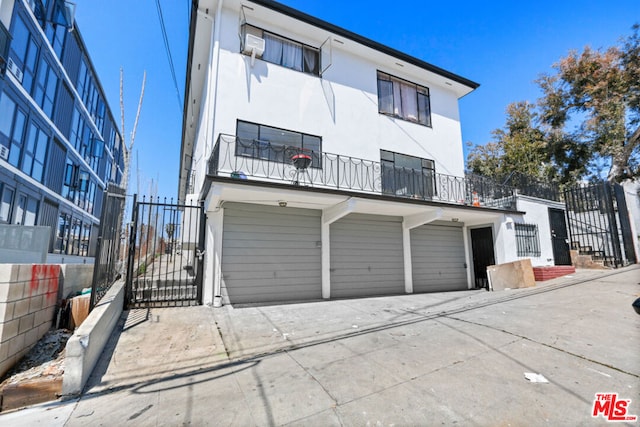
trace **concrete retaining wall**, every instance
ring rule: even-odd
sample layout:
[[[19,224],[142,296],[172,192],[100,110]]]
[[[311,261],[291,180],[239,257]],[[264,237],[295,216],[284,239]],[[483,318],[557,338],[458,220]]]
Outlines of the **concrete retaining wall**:
[[[4,375],[51,327],[55,314],[61,277],[61,269],[59,265],[34,264],[0,264],[0,376]]]
[[[84,321],[67,343],[65,359],[65,368],[62,391],[62,396],[69,397],[79,395],[84,387],[119,319],[123,310],[125,287],[124,281],[117,281]]]

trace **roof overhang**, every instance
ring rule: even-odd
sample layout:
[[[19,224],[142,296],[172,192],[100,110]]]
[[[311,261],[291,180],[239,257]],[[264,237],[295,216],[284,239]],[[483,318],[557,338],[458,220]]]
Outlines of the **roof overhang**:
[[[521,211],[458,205],[380,195],[302,186],[294,186],[287,184],[238,180],[224,177],[209,177],[210,188],[207,195],[203,195],[206,202],[205,211],[215,211],[228,202],[235,202],[317,210],[325,210],[350,201],[356,201],[349,213],[361,213],[404,217],[419,216],[430,212],[437,213],[437,219],[471,226],[490,223],[502,219],[506,215],[524,215]]]

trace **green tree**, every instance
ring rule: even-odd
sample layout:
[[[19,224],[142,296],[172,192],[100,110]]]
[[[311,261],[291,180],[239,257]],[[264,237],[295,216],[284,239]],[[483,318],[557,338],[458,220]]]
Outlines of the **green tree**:
[[[636,23],[632,30],[632,34],[618,46],[611,47],[603,51],[585,47],[582,54],[574,51],[554,65],[555,75],[543,75],[538,81],[543,94],[539,101],[541,122],[548,127],[551,154],[558,167],[565,169],[565,175],[584,175],[600,159],[605,159],[610,166],[607,177],[608,181],[619,181],[637,174],[637,160],[640,144],[640,134],[638,126],[640,122],[640,37],[638,33],[640,27]]]
[[[493,141],[485,145],[473,147],[468,156],[467,163],[467,168],[470,172],[490,177],[502,182],[509,180],[516,173],[540,179],[548,179],[551,170],[549,154],[545,134],[539,127],[537,114],[534,105],[527,102],[517,102],[509,105],[506,110],[506,122],[505,127],[492,131]]]
[[[503,180],[515,172],[568,185],[597,174],[605,163],[609,169],[607,177],[611,182],[639,175],[640,138],[640,27],[637,23],[632,29],[632,33],[618,45],[602,51],[585,47],[582,54],[574,51],[554,65],[555,73],[541,76],[537,82],[543,92],[536,105],[521,101],[507,106],[505,126],[492,132],[493,140],[485,146],[476,146],[468,153],[467,166],[469,171]]]

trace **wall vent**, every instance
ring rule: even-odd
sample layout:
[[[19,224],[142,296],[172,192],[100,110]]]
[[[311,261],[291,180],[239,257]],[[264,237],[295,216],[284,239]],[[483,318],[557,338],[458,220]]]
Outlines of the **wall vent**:
[[[22,71],[18,66],[11,58],[8,59],[7,67],[9,71],[13,74],[20,83],[22,83],[23,77],[23,73]]]
[[[2,145],[0,145],[0,158],[7,161],[9,153],[9,149],[6,147]]]

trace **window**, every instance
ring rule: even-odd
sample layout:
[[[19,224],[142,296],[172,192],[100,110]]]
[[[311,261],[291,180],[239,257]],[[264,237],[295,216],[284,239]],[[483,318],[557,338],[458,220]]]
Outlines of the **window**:
[[[64,25],[53,23],[49,23],[47,26],[46,35],[54,50],[58,58],[62,59],[62,55],[65,38],[68,28]]]
[[[58,82],[58,78],[54,71],[46,60],[43,57],[40,62],[40,67],[38,71],[38,77],[34,92],[34,99],[43,110],[48,117],[52,118],[53,110]]]
[[[0,188],[0,223],[8,223],[11,221],[11,217],[13,204],[14,190],[6,185],[2,185]]]
[[[45,33],[59,59],[62,59],[62,54],[66,33],[72,28],[73,23],[69,21],[72,20],[74,9],[67,9],[69,2],[55,1],[52,9],[51,18],[47,24]]]
[[[38,205],[38,200],[32,197],[22,194],[20,194],[18,198],[18,202],[16,206],[16,213],[15,224],[20,225],[33,226],[36,224]]]
[[[6,145],[10,147],[8,162],[17,168],[19,164],[25,126],[26,116],[22,111],[6,93],[2,93],[0,100],[0,111],[4,112],[0,116],[0,141],[8,140]]]
[[[431,119],[429,89],[389,75],[378,71],[377,75],[378,81],[378,95],[379,113],[414,122],[431,127]]]
[[[31,93],[33,78],[37,60],[39,49],[32,36],[28,28],[20,16],[16,16],[14,21],[13,38],[11,45],[11,49],[13,52],[13,57],[21,68],[23,74],[21,83],[27,92]]]
[[[54,253],[62,254],[66,254],[69,240],[70,228],[71,216],[65,213],[61,213],[59,217],[56,236],[56,240],[54,246]]]
[[[21,164],[21,170],[41,183],[44,175],[44,166],[48,143],[48,136],[37,126],[33,123],[31,123],[27,139]]]
[[[385,150],[380,150],[382,173],[382,193],[387,194],[416,198],[429,199],[435,195],[435,164],[433,160],[426,159],[393,152]]]
[[[265,40],[265,49],[261,57],[262,60],[316,76],[320,74],[320,50],[316,48],[288,39],[258,28],[245,24],[243,28],[243,34],[252,34]],[[244,44],[244,36],[242,41]]]
[[[318,168],[322,168],[321,155],[321,146],[322,142],[320,137],[301,133],[238,120],[237,125],[237,130],[236,155],[239,156],[249,157],[282,163],[290,162],[291,157],[302,152],[311,156],[312,160],[311,167]]]
[[[27,2],[41,26],[45,26],[44,25],[46,18],[46,13],[48,6],[49,0],[28,0]]]
[[[522,257],[539,257],[541,253],[539,242],[538,230],[537,225],[533,224],[515,223],[515,228],[517,247],[517,256]]]

